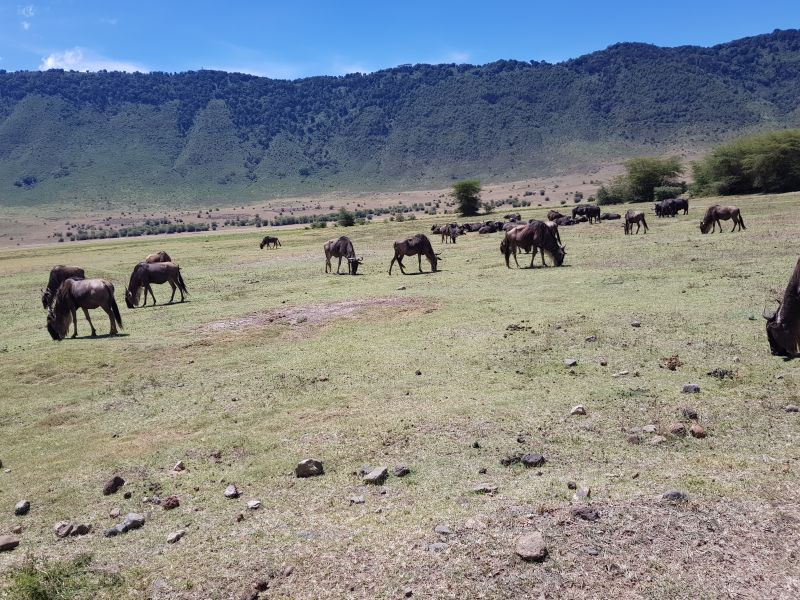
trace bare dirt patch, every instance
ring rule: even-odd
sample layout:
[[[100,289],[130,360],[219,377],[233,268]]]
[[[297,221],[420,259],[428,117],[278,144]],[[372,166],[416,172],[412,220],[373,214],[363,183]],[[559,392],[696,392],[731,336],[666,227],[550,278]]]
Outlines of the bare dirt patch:
[[[381,298],[369,298],[328,303],[288,307],[265,312],[256,313],[242,317],[217,321],[204,325],[203,330],[207,332],[221,332],[236,331],[273,325],[296,326],[319,326],[336,319],[353,318],[361,313],[375,309],[398,308],[402,310],[421,307],[424,303],[420,299],[411,297],[385,297]]]

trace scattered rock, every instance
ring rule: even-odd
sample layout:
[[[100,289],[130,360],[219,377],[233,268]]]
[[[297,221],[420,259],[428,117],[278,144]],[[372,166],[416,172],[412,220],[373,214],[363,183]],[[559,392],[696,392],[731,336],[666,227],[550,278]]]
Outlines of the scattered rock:
[[[572,500],[578,502],[588,500],[591,494],[591,489],[587,487],[583,487],[578,489],[573,496]]]
[[[413,590],[410,588],[405,588],[403,591],[403,595],[405,598],[409,598],[413,596]]]
[[[682,491],[676,490],[669,490],[662,495],[662,499],[666,501],[675,502],[684,502],[688,501],[689,497],[687,493]]]
[[[178,496],[173,495],[164,499],[161,504],[164,510],[171,510],[176,508],[180,506],[180,502]]]
[[[637,434],[629,434],[626,439],[627,443],[634,445],[637,445],[641,443],[641,439],[639,435]]]
[[[682,392],[685,393],[699,393],[700,391],[700,386],[697,384],[684,384],[682,388]]]
[[[669,370],[674,371],[685,364],[680,360],[678,355],[675,354],[665,360],[664,366]]]
[[[66,538],[71,534],[74,527],[72,523],[63,521],[55,524],[54,528],[54,532],[57,538]]]
[[[0,552],[12,551],[20,544],[20,540],[14,536],[8,535],[2,535],[0,538]]]
[[[707,434],[704,428],[696,423],[691,426],[690,431],[691,436],[695,438],[699,439],[706,438]]]
[[[103,495],[110,495],[115,493],[125,484],[125,480],[121,477],[116,475],[106,482],[103,488]]]
[[[480,494],[494,495],[498,491],[498,486],[486,483],[480,484],[472,488],[473,493]]]
[[[576,490],[577,488],[577,483],[574,481],[568,481],[567,484],[567,488],[571,490]]]
[[[632,327],[637,328],[641,327],[641,322],[639,321],[635,321],[631,322],[631,324]]]
[[[240,492],[235,484],[230,484],[223,492],[225,497],[230,499],[234,499],[240,497]]]
[[[23,529],[24,528],[20,525],[15,525],[11,530],[12,533],[18,535],[22,533]]]
[[[683,417],[689,420],[697,420],[699,417],[697,410],[691,407],[685,407],[680,411]]]
[[[683,437],[687,434],[686,426],[682,423],[673,423],[669,428],[669,433],[674,436],[679,437]]]
[[[185,464],[180,460],[173,466],[172,471],[176,472],[180,472],[185,470]]]
[[[388,477],[388,467],[377,467],[364,476],[363,481],[368,484],[377,485],[383,485]]]
[[[124,523],[126,530],[131,530],[141,528],[145,523],[145,517],[138,513],[127,513]]]
[[[416,376],[421,376],[422,374],[423,373],[419,370],[416,370],[415,373]]]
[[[603,358],[602,358],[600,359],[599,360],[599,365],[604,367],[608,365],[607,359]]]
[[[623,370],[612,374],[613,379],[614,378],[619,378],[625,376],[629,374],[629,370]]]
[[[591,556],[597,556],[601,553],[596,548],[592,547],[585,547],[583,550],[585,553]]]
[[[406,286],[401,286],[397,288],[396,287],[397,291],[403,291],[407,289]]]
[[[657,431],[657,427],[653,424],[648,424],[642,428],[642,432],[645,433],[654,433]]]
[[[515,553],[523,560],[529,562],[541,562],[545,560],[548,554],[547,546],[541,532],[531,532],[520,537],[517,541],[515,549]]]
[[[238,513],[236,517],[236,521],[237,523],[242,522],[245,518],[244,514],[242,513]]]
[[[500,464],[507,467],[516,464],[520,462],[521,458],[521,454],[513,454],[500,459]]]
[[[282,573],[284,577],[287,577],[291,576],[294,571],[294,567],[290,565],[288,565],[283,569]]]
[[[261,506],[261,502],[258,500],[251,500],[247,502],[247,508],[250,510],[258,510]]]
[[[597,339],[598,338],[594,335],[589,335],[591,336],[587,336],[585,339],[586,342],[595,342]]]
[[[435,542],[437,543],[433,543],[428,546],[429,550],[433,552],[443,552],[447,550],[449,546],[445,543],[439,542]]]
[[[324,467],[321,461],[313,459],[305,459],[299,462],[295,470],[295,473],[298,478],[306,478],[316,476],[324,475]]]
[[[394,467],[393,472],[394,476],[400,478],[404,477],[411,472],[409,467],[405,465],[398,465]]]
[[[167,543],[173,544],[179,541],[185,536],[186,532],[185,530],[180,530],[170,534],[167,538]]]
[[[476,449],[480,449],[481,447],[480,443],[478,441],[474,441],[472,445],[472,448]]]
[[[796,405],[790,405],[792,404],[788,405],[784,408],[785,412],[790,413],[795,413],[800,412],[800,408]]]
[[[599,520],[601,515],[598,510],[594,508],[589,506],[579,507],[571,509],[571,514],[574,518],[578,518],[587,521],[595,521]]]
[[[587,413],[586,408],[582,405],[577,405],[571,409],[570,414],[573,415],[586,415]]]
[[[29,511],[31,505],[29,501],[25,500],[21,500],[15,505],[15,509],[14,514],[17,516],[22,516],[26,515]]]
[[[721,380],[726,379],[733,379],[735,374],[732,370],[716,368],[706,373],[708,376],[717,378]]]
[[[131,499],[132,497],[132,492],[130,491],[128,491],[123,494],[123,498],[126,499]]]
[[[109,513],[109,517],[112,518],[117,518],[120,516],[121,512],[119,508],[113,508]]]
[[[520,459],[523,464],[526,468],[540,467],[546,463],[546,459],[543,455],[539,454],[525,454]]]
[[[350,504],[353,505],[360,505],[365,504],[365,500],[364,496],[355,496],[350,498]]]
[[[650,439],[649,443],[652,445],[657,446],[655,445],[660,445],[668,441],[664,436],[659,435],[655,435]]]
[[[444,524],[439,524],[435,526],[434,530],[437,534],[446,536],[452,534],[452,531],[449,526],[448,526]]]
[[[79,524],[75,525],[70,533],[70,536],[77,536],[86,535],[90,533],[92,528],[90,524]]]
[[[577,360],[572,358],[569,358],[564,360],[564,366],[567,367],[573,367],[577,366],[578,362]]]

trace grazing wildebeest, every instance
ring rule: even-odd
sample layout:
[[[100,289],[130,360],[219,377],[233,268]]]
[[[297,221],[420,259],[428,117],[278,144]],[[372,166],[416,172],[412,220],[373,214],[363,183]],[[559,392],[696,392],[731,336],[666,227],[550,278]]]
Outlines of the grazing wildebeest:
[[[766,320],[766,331],[772,355],[783,356],[788,359],[800,358],[800,259],[798,261],[784,293],[783,300],[779,302],[778,309],[770,316],[764,310],[763,315]]]
[[[634,233],[632,229],[633,224],[637,225],[636,235],[638,234],[640,227],[644,225],[644,233],[646,234],[648,230],[644,212],[631,210],[626,211],[624,229],[626,235]]]
[[[545,253],[550,254],[557,266],[562,266],[565,254],[565,247],[558,242],[553,231],[544,221],[534,221],[524,225],[518,226],[511,230],[506,232],[505,236],[500,245],[500,249],[505,258],[506,266],[510,268],[510,257],[513,256],[518,268],[517,249],[531,250],[531,260],[530,267],[533,268],[533,264],[537,251],[541,253],[542,265],[547,266],[545,260]]]
[[[746,229],[739,208],[734,206],[723,207],[719,205],[713,205],[708,208],[700,225],[701,233],[705,234],[710,232],[713,233],[718,225],[721,234],[723,230],[720,221],[732,219],[734,223],[731,232],[735,231],[738,225],[739,231]]]
[[[164,251],[160,251],[156,253],[151,254],[146,257],[144,262],[149,263],[172,262],[171,257]]]
[[[88,310],[98,308],[102,308],[110,318],[110,335],[118,334],[117,325],[122,329],[122,322],[118,307],[114,298],[114,287],[109,281],[102,279],[81,279],[71,278],[62,282],[55,294],[52,305],[49,309],[47,320],[47,328],[53,340],[59,341],[65,338],[71,321],[74,328],[73,338],[77,337],[77,317],[76,312],[78,308],[82,309],[91,329],[91,336],[96,337],[96,331],[91,321]]]
[[[675,216],[675,212],[673,210],[672,204],[670,200],[664,200],[657,202],[654,206],[656,216],[660,218],[664,217]]]
[[[282,245],[277,237],[266,235],[262,240],[260,244],[260,249],[262,249],[266,246],[267,248],[271,247],[276,248]]]
[[[556,220],[564,217],[564,215],[557,211],[553,210],[549,210],[547,214],[547,219],[555,222]]]
[[[402,258],[406,256],[418,255],[418,271],[422,274],[421,259],[424,254],[431,266],[433,272],[437,271],[438,260],[441,260],[441,256],[434,252],[429,239],[423,234],[418,234],[414,236],[401,241],[394,242],[394,256],[390,263],[389,274],[391,275],[392,269],[395,262],[399,265],[402,273],[405,274]]]
[[[173,263],[142,263],[135,265],[125,292],[125,300],[128,308],[135,308],[139,303],[141,289],[144,288],[144,301],[142,306],[146,306],[148,291],[152,298],[154,306],[156,303],[151,284],[158,284],[169,283],[172,289],[172,293],[169,303],[173,302],[176,290],[180,290],[181,298],[180,302],[184,302],[184,294],[188,294],[179,266]]]
[[[351,241],[347,236],[342,236],[337,239],[331,239],[324,244],[324,250],[326,259],[325,268],[325,273],[332,272],[331,258],[338,258],[337,271],[338,275],[340,272],[341,261],[344,257],[348,262],[348,273],[356,276],[358,267],[362,262],[364,258],[357,258]]]
[[[588,205],[584,207],[583,217],[584,216],[588,218],[589,223],[600,223],[601,210],[599,206],[595,205]]]
[[[84,279],[85,273],[82,268],[75,266],[56,265],[50,271],[48,284],[46,289],[41,290],[42,294],[41,298],[44,309],[49,309],[56,292],[63,281],[70,278]]]

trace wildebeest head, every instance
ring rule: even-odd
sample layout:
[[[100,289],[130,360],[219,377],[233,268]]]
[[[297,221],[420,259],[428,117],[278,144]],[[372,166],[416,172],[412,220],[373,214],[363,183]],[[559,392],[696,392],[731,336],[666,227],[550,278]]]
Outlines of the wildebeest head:
[[[772,315],[768,315],[765,309],[762,315],[766,320],[766,332],[772,356],[782,356],[788,359],[796,358],[800,357],[798,350],[800,350],[796,333],[792,331],[780,317],[782,305],[779,300],[779,307]]]
[[[139,291],[137,287],[137,292],[135,295],[126,285],[125,290],[124,298],[125,298],[126,305],[129,309],[133,309],[137,306],[139,299]]]
[[[700,230],[702,234],[707,234],[713,221],[704,219],[700,223]]]
[[[53,308],[51,306],[48,311],[47,322],[47,329],[54,341],[60,341],[64,339],[71,320],[71,316],[67,310],[67,313],[58,318]]]
[[[50,288],[46,289],[41,289],[41,294],[42,294],[41,298],[44,309],[48,309],[52,298],[52,294]]]
[[[551,254],[556,266],[562,266],[566,253],[566,246],[559,244],[556,251],[553,251]]]
[[[350,273],[352,276],[357,274],[358,267],[363,261],[363,257],[358,258],[354,257],[348,257],[347,260],[348,260]]]
[[[431,257],[430,261],[433,273],[438,271],[438,261],[443,259],[439,253],[434,253]]]

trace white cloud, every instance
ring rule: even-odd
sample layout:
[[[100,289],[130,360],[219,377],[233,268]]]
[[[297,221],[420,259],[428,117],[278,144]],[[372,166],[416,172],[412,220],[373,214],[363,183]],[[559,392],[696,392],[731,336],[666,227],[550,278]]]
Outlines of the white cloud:
[[[32,4],[22,6],[17,7],[17,14],[25,18],[32,18],[35,14],[35,6]]]
[[[97,55],[79,47],[77,47],[61,52],[55,52],[43,57],[38,70],[59,69],[81,71],[98,71],[102,70],[132,72],[149,72],[147,68],[135,63],[110,59]]]
[[[27,21],[23,20],[21,23],[22,29],[26,31],[30,29],[31,23]]]

